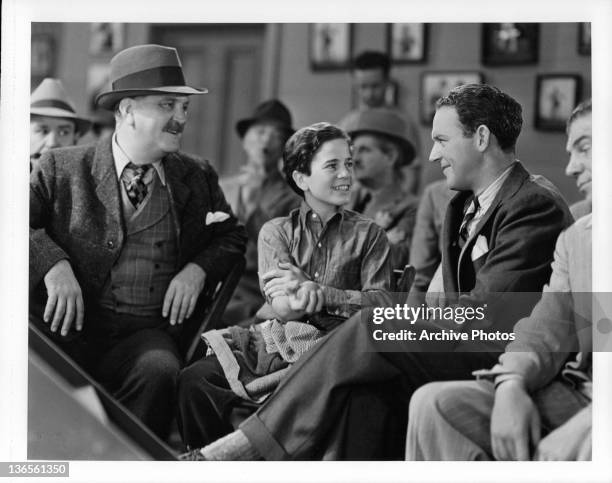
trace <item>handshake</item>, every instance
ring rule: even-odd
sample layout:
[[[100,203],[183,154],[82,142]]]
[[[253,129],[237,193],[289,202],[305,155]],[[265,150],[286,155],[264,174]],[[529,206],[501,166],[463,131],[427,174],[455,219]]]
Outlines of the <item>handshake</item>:
[[[283,320],[297,320],[306,315],[311,315],[322,311],[325,304],[324,292],[319,284],[310,280],[302,270],[288,262],[279,262],[277,268],[262,274],[263,290],[266,299]]]

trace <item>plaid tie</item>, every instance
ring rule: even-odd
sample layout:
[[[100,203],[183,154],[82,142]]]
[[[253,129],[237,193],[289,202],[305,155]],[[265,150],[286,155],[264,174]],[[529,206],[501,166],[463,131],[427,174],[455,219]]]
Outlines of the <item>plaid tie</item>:
[[[468,230],[470,223],[473,219],[478,211],[480,207],[477,197],[473,196],[469,201],[468,207],[465,213],[459,232],[459,242],[462,249],[469,236],[469,230]]]
[[[124,185],[129,198],[134,207],[137,208],[147,195],[147,185],[144,180],[145,176],[152,166],[151,164],[141,165],[136,165],[130,162],[124,169],[121,176],[121,179]]]

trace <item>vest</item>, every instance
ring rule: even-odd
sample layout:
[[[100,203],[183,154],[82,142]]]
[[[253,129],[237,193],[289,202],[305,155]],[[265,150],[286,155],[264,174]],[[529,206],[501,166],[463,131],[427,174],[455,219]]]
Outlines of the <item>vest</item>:
[[[161,316],[161,310],[166,290],[172,278],[176,274],[178,259],[178,245],[173,217],[167,188],[163,186],[156,172],[147,197],[136,211],[131,204],[122,186],[121,191],[125,217],[126,237],[120,256],[112,268],[109,279],[106,283],[100,301],[100,306],[117,312],[141,316]]]

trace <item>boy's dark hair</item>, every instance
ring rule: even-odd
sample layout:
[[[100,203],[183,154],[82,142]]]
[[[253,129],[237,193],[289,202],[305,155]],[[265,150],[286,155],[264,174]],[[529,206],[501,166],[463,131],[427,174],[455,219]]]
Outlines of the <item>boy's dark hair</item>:
[[[297,171],[309,175],[311,174],[311,163],[313,158],[320,148],[325,142],[337,139],[342,139],[346,140],[347,144],[351,145],[350,139],[346,132],[336,126],[326,122],[320,122],[300,129],[291,136],[285,145],[283,155],[283,171],[287,181],[291,188],[299,195],[303,198],[305,193],[295,184],[292,175],[293,171]]]
[[[382,69],[385,78],[389,78],[390,64],[389,56],[384,53],[376,51],[364,51],[355,58],[353,64],[353,70],[359,70]]]
[[[514,152],[517,140],[522,128],[522,109],[520,104],[515,100],[495,87],[485,84],[467,84],[456,87],[446,96],[439,99],[436,103],[436,109],[446,106],[454,107],[458,115],[465,136],[472,136],[480,125],[486,125],[495,136],[502,151],[507,152]]]
[[[593,100],[589,99],[582,102],[575,107],[567,121],[566,127],[566,131],[568,131],[572,123],[578,118],[592,113],[592,101]]]

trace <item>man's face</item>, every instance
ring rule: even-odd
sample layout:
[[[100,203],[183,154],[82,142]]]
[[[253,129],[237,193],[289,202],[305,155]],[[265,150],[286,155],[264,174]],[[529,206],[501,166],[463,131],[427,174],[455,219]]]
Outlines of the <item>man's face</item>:
[[[36,159],[43,153],[53,148],[72,146],[76,144],[77,140],[77,136],[75,124],[72,120],[61,118],[33,115],[30,119],[30,158]]]
[[[323,144],[311,160],[311,175],[302,175],[302,183],[298,183],[299,187],[304,190],[307,203],[315,210],[320,209],[324,211],[342,206],[349,202],[352,184],[353,170],[353,162],[347,141],[343,139],[334,139]]]
[[[382,69],[369,69],[367,70],[355,70],[353,73],[354,82],[358,92],[359,102],[360,104],[369,108],[382,107],[385,102],[384,98],[388,80],[385,77]]]
[[[159,158],[167,153],[179,151],[183,129],[186,123],[189,100],[188,96],[170,94],[139,96],[131,100],[131,110],[128,115],[133,130],[134,140],[142,152],[143,157],[149,157],[153,159]]]
[[[587,200],[591,200],[592,194],[592,115],[589,113],[575,119],[569,127],[566,149],[569,155],[569,161],[566,168],[566,175],[575,177],[578,189],[581,191]]]
[[[247,155],[249,163],[253,163],[261,167],[267,172],[273,169],[278,169],[278,163],[282,155],[285,138],[284,130],[277,124],[273,122],[262,121],[251,125],[246,132],[242,140],[243,148]]]
[[[450,189],[461,191],[473,190],[481,168],[480,154],[476,148],[475,135],[465,137],[455,108],[444,106],[437,110],[433,120],[432,137],[434,144],[429,157],[430,162],[439,161],[442,171],[446,178],[447,184]]]
[[[370,185],[375,180],[385,177],[389,170],[393,168],[394,159],[388,154],[382,151],[375,135],[367,134],[360,134],[353,139],[353,156],[355,177],[366,186]]]

